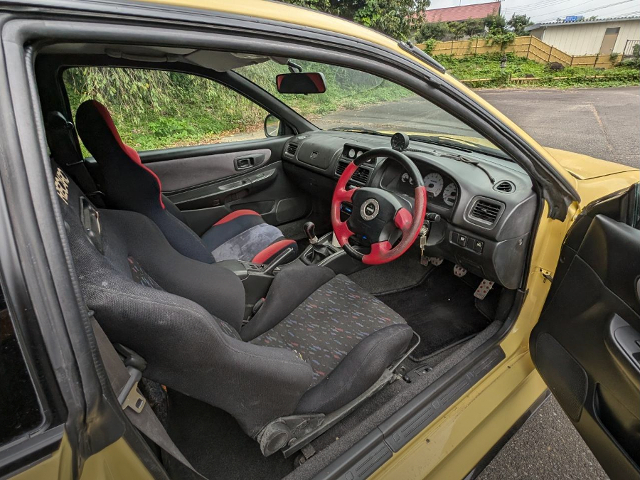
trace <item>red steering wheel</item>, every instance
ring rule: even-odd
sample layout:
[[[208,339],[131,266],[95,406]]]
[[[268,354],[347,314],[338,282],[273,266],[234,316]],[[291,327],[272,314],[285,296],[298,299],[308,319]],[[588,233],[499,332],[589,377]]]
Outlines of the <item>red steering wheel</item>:
[[[332,198],[331,213],[332,226],[338,242],[349,255],[369,265],[376,265],[390,262],[403,255],[415,241],[423,224],[427,205],[427,196],[422,177],[417,167],[407,156],[398,151],[386,148],[378,148],[364,153],[347,166],[338,181]],[[380,157],[386,157],[400,163],[413,180],[415,186],[413,208],[410,212],[411,205],[408,201],[380,188],[367,187],[347,189],[347,184],[359,166],[369,160]],[[371,253],[363,254],[348,243],[352,236],[368,240],[371,245]],[[341,221],[341,207],[343,203],[352,203],[352,213],[346,221]],[[395,247],[391,244],[396,241]]]

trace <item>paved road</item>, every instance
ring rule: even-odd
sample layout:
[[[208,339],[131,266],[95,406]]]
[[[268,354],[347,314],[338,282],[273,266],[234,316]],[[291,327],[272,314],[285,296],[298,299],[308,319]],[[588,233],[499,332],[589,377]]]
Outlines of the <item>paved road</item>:
[[[612,88],[556,90],[552,89],[523,90],[519,89],[505,90],[481,90],[477,92],[500,110],[542,145],[580,153],[640,168],[640,87]],[[379,130],[426,132],[436,129],[442,133],[463,133],[460,122],[428,102],[416,97],[380,104],[354,110],[335,112],[314,121],[321,128],[352,125]]]
[[[611,88],[557,90],[551,89],[523,90],[479,90],[479,94],[512,120],[542,145],[576,152],[640,168],[640,88],[636,87]]]

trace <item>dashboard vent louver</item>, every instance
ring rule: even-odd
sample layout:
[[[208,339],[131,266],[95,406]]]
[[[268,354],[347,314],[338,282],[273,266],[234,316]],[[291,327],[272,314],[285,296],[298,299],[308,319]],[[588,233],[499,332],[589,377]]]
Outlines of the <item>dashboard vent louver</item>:
[[[353,174],[352,179],[355,183],[356,182],[363,184],[363,185],[367,183],[369,178],[370,172],[368,169],[360,168]]]
[[[348,163],[340,161],[339,161],[335,171],[336,176],[340,176],[344,171],[346,168],[348,164]]]
[[[494,188],[497,191],[504,193],[511,193],[515,190],[515,186],[512,182],[504,180],[497,183]]]
[[[298,144],[293,143],[289,143],[286,150],[287,154],[294,156],[295,156],[296,153],[298,148]]]
[[[470,217],[491,225],[495,223],[496,220],[502,209],[502,205],[499,203],[486,200],[482,199],[478,199],[473,206],[470,213]]]
[[[370,174],[371,170],[367,168],[359,167],[356,171],[352,176],[351,181],[358,184],[366,185],[368,181]],[[350,162],[339,160],[335,172],[336,176],[340,176],[344,171]]]

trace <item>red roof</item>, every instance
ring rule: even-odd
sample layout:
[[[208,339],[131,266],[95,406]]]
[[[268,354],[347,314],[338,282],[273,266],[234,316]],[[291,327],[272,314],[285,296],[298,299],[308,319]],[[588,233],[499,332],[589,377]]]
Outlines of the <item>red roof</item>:
[[[456,21],[463,21],[469,19],[482,19],[490,15],[499,14],[501,2],[495,2],[477,4],[427,10],[422,13],[428,23]]]

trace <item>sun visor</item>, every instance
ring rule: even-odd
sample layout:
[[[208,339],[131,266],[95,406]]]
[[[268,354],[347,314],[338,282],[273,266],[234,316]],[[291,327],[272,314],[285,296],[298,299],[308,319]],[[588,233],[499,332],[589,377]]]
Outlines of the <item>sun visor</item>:
[[[200,66],[220,72],[224,72],[245,66],[257,64],[272,60],[283,65],[287,64],[288,59],[280,57],[272,57],[250,54],[214,51],[202,50],[198,50],[185,56],[185,59]]]

